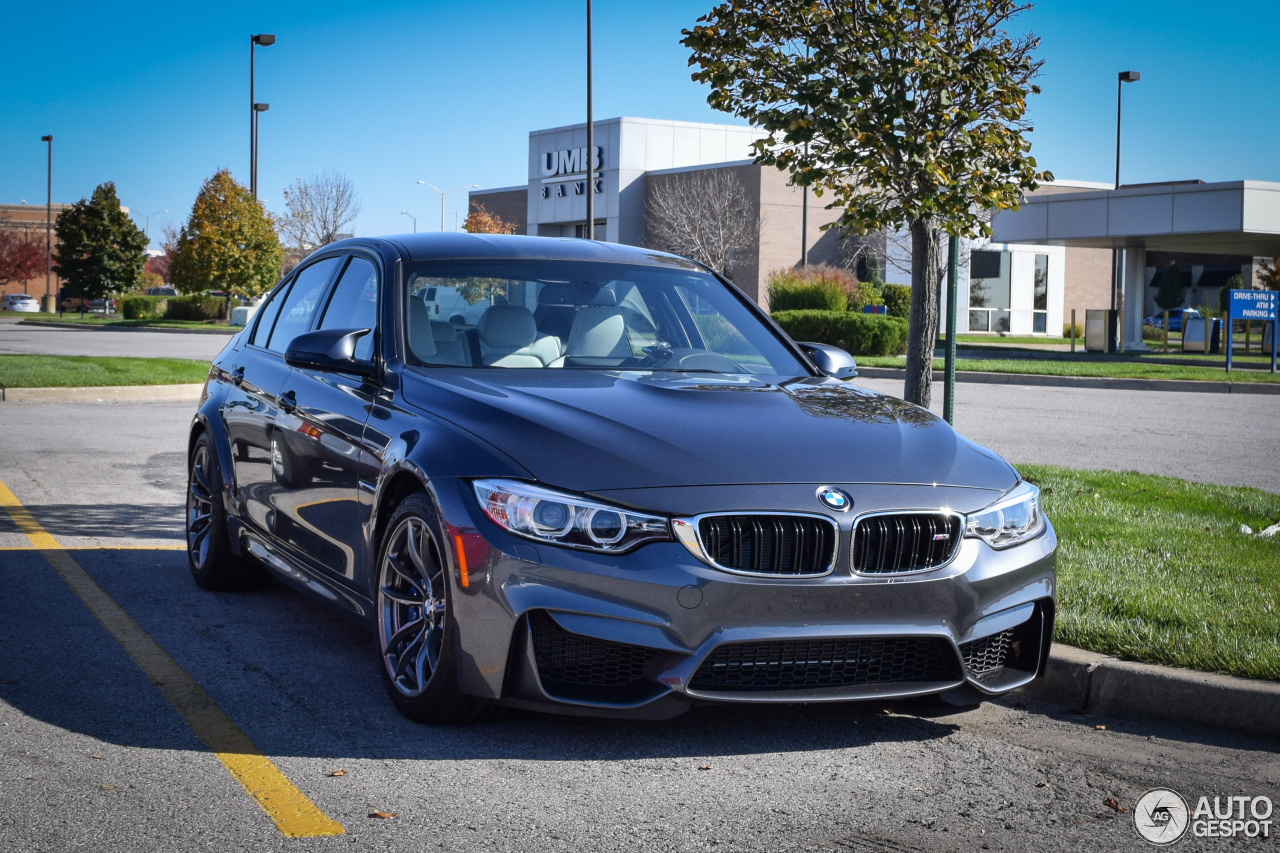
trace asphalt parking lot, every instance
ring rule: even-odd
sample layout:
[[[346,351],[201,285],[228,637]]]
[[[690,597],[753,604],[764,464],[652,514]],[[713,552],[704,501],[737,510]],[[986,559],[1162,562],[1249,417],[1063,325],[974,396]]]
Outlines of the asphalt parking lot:
[[[53,542],[44,556],[8,516],[0,512],[0,829],[5,849],[57,851],[116,849],[659,850],[1140,850],[1130,814],[1137,796],[1157,786],[1188,795],[1266,795],[1280,801],[1280,744],[1083,715],[1013,699],[958,714],[927,702],[763,708],[705,708],[661,724],[578,719],[513,712],[491,723],[435,730],[403,720],[382,694],[370,635],[319,605],[279,586],[254,594],[206,594],[189,581],[181,545],[185,429],[195,404],[53,403],[0,405],[0,435],[30,436],[21,444],[0,441],[0,479]],[[345,832],[339,836],[287,839],[164,697],[168,686],[146,675],[53,568],[71,560],[196,683],[284,777]],[[994,410],[987,428],[1015,443],[1000,449],[1014,458],[1035,436],[1034,424],[1015,430]],[[1191,850],[1251,849],[1259,843],[1187,837],[1177,846]]]

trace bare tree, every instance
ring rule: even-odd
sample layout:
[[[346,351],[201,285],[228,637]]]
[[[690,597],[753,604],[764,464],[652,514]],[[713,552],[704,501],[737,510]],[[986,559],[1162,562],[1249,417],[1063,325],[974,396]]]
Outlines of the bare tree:
[[[305,180],[299,178],[284,190],[285,212],[277,222],[284,244],[299,251],[315,249],[333,242],[349,229],[363,207],[353,183],[343,174],[333,170],[314,174]]]
[[[746,189],[740,179],[727,169],[709,169],[650,178],[649,202],[646,222],[656,246],[701,262],[730,278],[733,263],[739,254],[757,244],[762,217],[751,215],[752,207]]]

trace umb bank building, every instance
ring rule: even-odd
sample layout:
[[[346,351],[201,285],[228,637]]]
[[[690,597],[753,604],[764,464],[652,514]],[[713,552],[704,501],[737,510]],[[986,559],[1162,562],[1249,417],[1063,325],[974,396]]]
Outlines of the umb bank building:
[[[515,226],[520,234],[561,237],[584,237],[587,192],[595,196],[595,239],[665,250],[648,221],[655,194],[681,174],[723,170],[743,187],[749,208],[743,221],[760,223],[753,244],[732,259],[726,274],[751,297],[767,308],[766,280],[771,272],[799,265],[806,247],[808,263],[852,267],[865,279],[867,256],[879,256],[884,277],[889,282],[909,284],[909,250],[884,237],[842,241],[836,229],[822,230],[840,214],[825,208],[826,201],[810,195],[805,216],[803,189],[790,185],[787,172],[753,163],[752,143],[764,135],[758,128],[625,117],[596,121],[594,134],[596,178],[592,187],[587,182],[586,124],[531,131],[528,140],[527,185],[471,192],[470,209],[481,206]],[[972,246],[971,262],[961,264],[959,330],[1059,335],[1072,309],[1105,307],[1109,299],[1110,252],[1048,244],[991,244]],[[1080,191],[1091,186],[1058,184],[1055,191]]]

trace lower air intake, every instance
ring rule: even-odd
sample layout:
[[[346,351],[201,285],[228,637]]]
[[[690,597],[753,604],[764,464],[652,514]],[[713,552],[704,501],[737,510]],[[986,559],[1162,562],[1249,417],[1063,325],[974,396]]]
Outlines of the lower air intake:
[[[533,611],[529,617],[539,677],[544,684],[573,685],[597,687],[622,687],[640,680],[659,652],[653,649],[591,638],[566,631],[543,611]]]
[[[945,680],[955,680],[954,653],[944,640],[936,638],[861,638],[855,639],[760,642],[727,644],[717,647],[698,668],[690,684],[690,689],[706,691],[752,691],[844,687],[899,682]]]

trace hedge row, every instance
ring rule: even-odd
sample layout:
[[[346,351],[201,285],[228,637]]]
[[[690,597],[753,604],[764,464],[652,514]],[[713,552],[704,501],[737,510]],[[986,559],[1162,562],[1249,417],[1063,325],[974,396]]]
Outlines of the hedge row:
[[[119,300],[119,307],[124,319],[157,319],[165,315],[170,296],[155,296],[135,295],[123,297]]]
[[[168,297],[167,309],[164,315],[166,319],[177,320],[199,321],[218,320],[223,318],[226,306],[226,300],[222,297],[206,295],[191,295],[179,297]]]
[[[906,352],[908,325],[902,318],[879,315],[858,314],[842,311],[794,310],[773,313],[771,317],[795,340],[829,344],[845,350],[854,355],[872,355],[876,356],[899,355]]]

